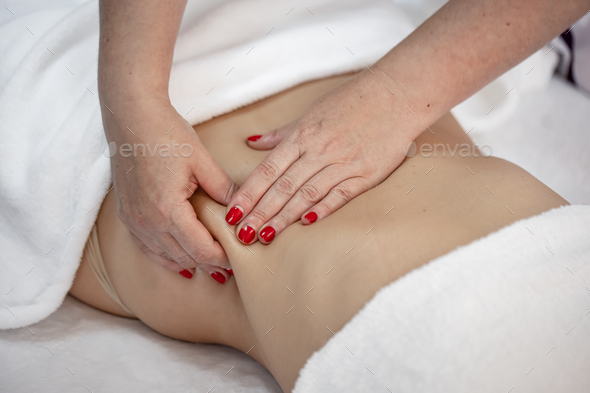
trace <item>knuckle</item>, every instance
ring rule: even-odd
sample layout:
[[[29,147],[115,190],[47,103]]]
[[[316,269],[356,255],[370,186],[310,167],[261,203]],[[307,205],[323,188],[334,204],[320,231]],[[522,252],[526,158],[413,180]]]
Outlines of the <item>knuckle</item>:
[[[345,151],[347,152],[342,152],[335,157],[334,162],[334,163],[343,165],[347,164],[356,163],[361,163],[364,165],[366,165],[367,160],[362,159],[360,153],[359,153],[355,151]],[[339,151],[339,148],[336,148],[335,151]]]
[[[194,268],[199,266],[199,263],[189,255],[184,255],[186,256],[181,257],[177,262],[179,265],[185,268]]]
[[[297,127],[297,138],[299,141],[303,141],[307,139],[313,134],[315,127],[311,124],[302,124]]]
[[[153,218],[154,217],[156,222],[162,222],[167,221],[171,214],[171,208],[170,204],[162,202],[158,202],[154,204]]]
[[[172,259],[169,254],[167,252],[163,251],[158,255],[161,257],[161,258],[169,261],[173,261],[173,257]]]
[[[257,173],[266,180],[271,181],[275,180],[279,173],[279,168],[276,162],[269,160],[264,160],[258,165],[257,169]]]
[[[231,199],[234,195],[238,191],[239,187],[236,183],[232,181],[229,188],[226,191],[223,196],[225,202],[226,201],[230,201]]]
[[[267,222],[269,218],[267,213],[260,209],[254,209],[250,214],[251,217],[260,222],[265,223]]]
[[[329,154],[332,159],[333,163],[342,163],[350,161],[351,149],[355,149],[357,147],[345,144],[345,142],[338,138],[331,136],[324,138],[321,144],[318,145],[318,150],[319,154],[325,155]]]
[[[186,263],[203,263],[209,260],[210,254],[206,249],[202,247],[192,249],[187,257]]]
[[[297,128],[295,135],[300,147],[300,148],[316,138],[317,134],[324,128],[324,121],[319,121],[317,122],[300,124]]]
[[[283,176],[277,180],[274,187],[275,191],[279,194],[284,195],[289,195],[289,196],[294,194],[296,190],[296,185],[294,181],[290,177],[286,176]]]
[[[324,201],[318,203],[313,209],[318,215],[324,218],[332,213],[333,208],[327,204],[324,199]]]
[[[139,250],[145,254],[147,254],[151,252],[150,248],[144,243],[142,241],[139,245]]]
[[[254,205],[257,201],[255,197],[248,188],[240,191],[241,192],[240,199],[245,202],[247,202],[241,205],[245,208],[248,206],[250,206]],[[243,205],[247,205],[245,206],[243,206]]]
[[[349,188],[341,186],[336,186],[332,191],[336,197],[345,202],[345,203],[348,202],[353,199],[354,196],[352,192]]]
[[[322,198],[323,194],[318,188],[318,187],[312,184],[305,184],[305,185],[301,187],[300,191],[301,195],[306,202],[312,203],[316,203]]]

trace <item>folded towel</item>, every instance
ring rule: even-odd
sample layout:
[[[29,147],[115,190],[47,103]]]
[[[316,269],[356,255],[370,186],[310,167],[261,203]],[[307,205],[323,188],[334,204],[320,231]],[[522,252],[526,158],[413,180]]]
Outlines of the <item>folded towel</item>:
[[[72,284],[84,246],[110,183],[109,159],[102,153],[106,146],[97,94],[98,1],[70,1],[50,3],[40,2],[23,13],[23,4],[7,7],[0,26],[0,137],[0,251],[0,328],[15,328],[34,323],[48,316],[59,307]],[[170,94],[173,105],[193,125],[309,80],[361,69],[373,63],[411,32],[412,25],[394,4],[386,0],[309,0],[305,6],[267,0],[189,2],[175,51],[170,84]]]
[[[312,356],[301,371],[294,392],[455,392],[590,392],[590,259],[590,206],[568,206],[555,209],[513,224],[437,259],[381,289],[359,313],[321,349]]]

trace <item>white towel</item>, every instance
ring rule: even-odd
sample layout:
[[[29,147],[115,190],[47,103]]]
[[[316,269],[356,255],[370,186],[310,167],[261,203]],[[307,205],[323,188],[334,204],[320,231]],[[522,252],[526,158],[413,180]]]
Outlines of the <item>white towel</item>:
[[[528,219],[522,220],[435,260],[381,289],[359,313],[321,349],[312,356],[301,371],[294,392],[413,392],[590,392],[590,224],[590,205],[558,208]]]
[[[0,328],[15,328],[34,323],[46,317],[58,308],[71,286],[86,241],[110,182],[109,160],[103,153],[106,143],[102,127],[96,82],[98,39],[98,2],[82,1],[40,2],[28,10],[23,2],[5,8],[0,30],[0,200]],[[196,124],[309,80],[361,69],[377,60],[412,31],[412,25],[393,3],[386,0],[311,0],[305,4],[267,0],[214,1],[189,5],[175,51],[170,87],[171,102],[190,123]]]

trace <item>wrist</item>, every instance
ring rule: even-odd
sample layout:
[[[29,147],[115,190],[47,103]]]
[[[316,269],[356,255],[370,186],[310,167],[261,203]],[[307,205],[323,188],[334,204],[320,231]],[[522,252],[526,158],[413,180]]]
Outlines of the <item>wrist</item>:
[[[162,127],[166,127],[170,124],[178,128],[182,119],[171,104],[168,96],[155,95],[132,99],[121,98],[110,100],[101,98],[101,110],[104,129],[108,142],[114,141],[120,143],[132,142],[136,140],[147,140],[156,137],[162,138],[160,127],[156,125],[160,123],[165,123]],[[152,125],[146,127],[146,123]]]
[[[161,104],[171,105],[167,85],[165,87],[151,84],[143,83],[143,80],[123,80],[113,77],[104,78],[99,76],[98,81],[98,90],[99,100],[103,109],[105,105],[111,106],[122,105],[133,105],[137,106],[144,105],[150,102],[158,102]]]
[[[401,84],[382,71],[377,65],[374,65],[359,75],[361,84],[365,87],[367,97],[374,97],[366,102],[371,108],[373,117],[383,123],[381,126],[386,128],[397,134],[395,137],[410,141],[414,140],[424,129],[432,123],[426,123],[430,120],[425,119],[424,113],[405,92]]]
[[[136,69],[132,70],[123,66],[116,61],[108,61],[100,58],[97,77],[99,101],[107,105],[122,102],[126,102],[141,101],[145,99],[157,99],[163,101],[169,100],[168,87],[168,74],[156,71],[150,68],[144,69]]]
[[[401,125],[412,141],[452,108],[448,102],[450,98],[435,92],[436,88],[415,74],[409,67],[408,62],[398,62],[400,56],[392,51],[387,56],[371,67],[381,84],[386,87],[387,94],[391,97],[396,97],[393,105],[399,110],[395,111],[405,123]]]

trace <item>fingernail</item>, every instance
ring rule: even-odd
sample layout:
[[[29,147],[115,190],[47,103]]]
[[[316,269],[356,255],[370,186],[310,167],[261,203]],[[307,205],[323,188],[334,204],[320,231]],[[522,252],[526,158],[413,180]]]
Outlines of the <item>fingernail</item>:
[[[262,136],[263,135],[253,135],[249,137],[248,136],[247,140],[250,141],[254,142],[259,140]]]
[[[183,270],[179,272],[179,274],[188,279],[190,279],[194,276],[193,275],[190,271],[186,270]]]
[[[315,212],[311,212],[307,214],[304,217],[310,224],[315,222],[316,221],[318,216],[317,215]]]
[[[249,244],[254,239],[255,235],[255,231],[251,226],[247,225],[243,227],[242,228],[238,235],[239,239],[243,242],[247,244]]]
[[[269,243],[274,239],[276,231],[275,230],[272,226],[266,226],[266,227],[262,229],[259,233],[260,237],[265,240],[265,242]]]
[[[227,269],[228,273],[233,276],[234,275],[233,270],[234,269]]]
[[[211,277],[221,284],[224,284],[226,280],[225,279],[224,275],[218,272],[215,272],[211,274]]]
[[[225,218],[227,223],[231,225],[235,225],[242,218],[243,214],[241,210],[237,207],[235,206],[230,209]]]

